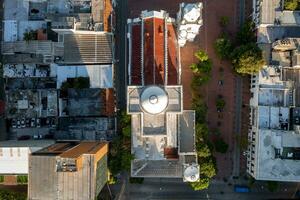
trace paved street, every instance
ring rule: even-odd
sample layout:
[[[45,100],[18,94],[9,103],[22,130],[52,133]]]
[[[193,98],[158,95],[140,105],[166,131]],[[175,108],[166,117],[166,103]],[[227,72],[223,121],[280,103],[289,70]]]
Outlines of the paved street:
[[[115,55],[116,59],[115,74],[115,82],[117,98],[117,105],[118,109],[125,109],[126,107],[126,97],[127,75],[126,60],[127,56],[126,51],[126,41],[127,9],[127,0],[117,0],[117,6],[115,11],[117,20],[116,23],[115,40],[116,48]]]
[[[5,140],[7,136],[6,133],[6,126],[5,122],[4,115],[2,117],[0,114],[0,140]],[[0,101],[5,99],[4,84],[4,80],[2,74],[2,66],[0,66]],[[0,19],[2,22],[3,16],[3,4],[4,0],[0,0]],[[0,28],[0,38],[2,38],[2,24],[1,22]],[[2,61],[2,57],[0,54],[0,58]],[[1,45],[0,47],[0,53],[1,51]]]
[[[256,182],[252,188],[250,193],[235,193],[233,184],[224,183],[223,181],[214,181],[208,190],[198,191],[193,191],[188,184],[182,182],[182,179],[145,179],[144,184],[126,184],[124,191],[122,195],[118,195],[119,190],[120,192],[121,185],[112,186],[112,192],[116,196],[118,200],[140,200],[144,200],[149,199],[154,200],[158,199],[162,200],[173,199],[171,200],[182,199],[186,200],[193,199],[223,199],[233,200],[237,199],[246,200],[279,199],[292,199],[296,191],[295,186],[297,184],[291,183],[285,184],[285,186],[281,186],[277,192],[273,193],[268,191],[264,182]],[[246,182],[241,180],[240,182]]]

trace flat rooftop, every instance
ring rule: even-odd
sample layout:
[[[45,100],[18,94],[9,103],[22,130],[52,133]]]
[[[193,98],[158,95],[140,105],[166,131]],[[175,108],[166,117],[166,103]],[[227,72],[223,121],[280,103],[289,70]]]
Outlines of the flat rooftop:
[[[258,158],[257,167],[257,180],[270,180],[279,181],[281,180],[298,182],[300,178],[300,161],[298,156],[298,151],[300,147],[300,135],[290,131],[289,132],[263,129],[260,129],[258,136],[258,140],[259,142],[257,148]]]

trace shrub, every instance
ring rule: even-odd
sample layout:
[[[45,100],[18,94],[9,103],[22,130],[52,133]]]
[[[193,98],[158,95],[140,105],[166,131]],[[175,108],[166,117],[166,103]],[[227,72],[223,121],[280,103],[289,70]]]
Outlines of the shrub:
[[[0,199],[3,200],[25,200],[27,199],[26,194],[22,193],[13,192],[5,190],[0,190]]]
[[[26,175],[18,175],[17,178],[17,183],[22,184],[27,184],[28,180],[28,176]]]
[[[190,185],[193,189],[197,191],[197,190],[201,190],[206,189],[209,187],[209,183],[210,179],[208,178],[203,178],[201,177],[199,181],[190,183]]]
[[[2,175],[0,175],[0,183],[3,183],[4,181],[4,176]]]

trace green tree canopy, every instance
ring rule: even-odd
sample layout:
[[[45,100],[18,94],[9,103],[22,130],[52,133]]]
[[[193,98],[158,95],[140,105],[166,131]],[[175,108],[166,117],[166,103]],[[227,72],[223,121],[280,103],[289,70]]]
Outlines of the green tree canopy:
[[[18,192],[17,194],[17,192],[13,192],[5,190],[0,190],[0,200],[25,200],[27,199],[26,194]]]
[[[211,152],[207,144],[203,143],[197,143],[196,146],[197,154],[199,157],[203,157],[204,158],[209,157],[211,156]]]
[[[209,131],[208,132],[208,128],[206,124],[204,123],[196,123],[195,132],[196,138],[196,142],[199,142],[200,143],[207,139]]]
[[[197,59],[201,62],[205,62],[205,61],[209,60],[209,58],[207,54],[207,53],[202,50],[197,51],[195,54],[194,54]]]
[[[217,98],[216,103],[217,110],[218,109],[223,109],[225,107],[226,103],[224,99],[222,98]]]
[[[195,190],[200,190],[207,189],[209,186],[209,181],[211,181],[207,178],[203,178],[201,177],[199,181],[190,183],[190,186]]]
[[[198,98],[194,98],[192,104],[192,109],[195,110],[196,116],[196,122],[199,123],[205,123],[206,119],[207,107],[204,102],[203,102],[199,99]]]
[[[255,29],[255,25],[253,21],[248,21],[244,23],[238,32],[236,37],[236,41],[237,45],[246,45],[250,43],[255,43],[256,41]]]
[[[294,10],[299,10],[299,0],[285,0],[284,3],[284,9],[287,10],[296,11]]]
[[[122,133],[124,137],[129,138],[131,137],[131,126],[127,126],[123,128],[122,129]]]
[[[262,52],[259,48],[255,43],[250,43],[246,45],[243,45],[235,49],[232,53],[232,61],[235,71],[240,74],[254,74],[259,72],[265,63],[262,56]]]
[[[211,159],[210,159],[205,162],[200,163],[200,174],[205,177],[210,178],[214,177],[216,175],[216,171],[215,166]]]
[[[214,46],[215,51],[217,55],[220,59],[229,59],[233,48],[231,42],[228,37],[224,36],[223,36],[219,38],[215,41]]]
[[[214,140],[214,145],[216,152],[225,153],[226,153],[228,149],[228,144],[223,140],[224,139],[220,137]]]

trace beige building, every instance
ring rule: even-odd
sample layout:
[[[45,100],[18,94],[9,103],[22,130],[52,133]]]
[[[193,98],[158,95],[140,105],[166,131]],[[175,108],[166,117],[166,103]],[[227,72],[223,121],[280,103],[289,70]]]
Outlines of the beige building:
[[[29,157],[29,169],[28,192],[28,200],[92,200],[96,199],[107,180],[107,158],[108,144],[103,142],[65,142],[61,143],[57,143],[33,153]]]

